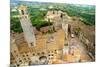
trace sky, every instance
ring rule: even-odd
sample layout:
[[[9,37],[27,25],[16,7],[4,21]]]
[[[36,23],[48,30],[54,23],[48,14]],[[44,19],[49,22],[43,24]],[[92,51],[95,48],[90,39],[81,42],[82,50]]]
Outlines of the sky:
[[[56,3],[54,2],[59,3],[65,3],[78,4],[82,4],[95,5],[97,3],[95,1],[97,0],[19,0],[22,1],[31,1],[44,2],[52,2]]]

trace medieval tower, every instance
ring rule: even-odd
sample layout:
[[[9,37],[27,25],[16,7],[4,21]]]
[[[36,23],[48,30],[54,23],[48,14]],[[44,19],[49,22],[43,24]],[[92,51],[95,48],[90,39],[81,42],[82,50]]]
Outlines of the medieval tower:
[[[27,7],[22,5],[21,5],[18,10],[19,10],[20,16],[20,21],[23,31],[25,39],[27,42],[29,47],[32,47],[36,45],[35,36],[33,29],[33,27],[30,20],[29,15],[27,13]]]

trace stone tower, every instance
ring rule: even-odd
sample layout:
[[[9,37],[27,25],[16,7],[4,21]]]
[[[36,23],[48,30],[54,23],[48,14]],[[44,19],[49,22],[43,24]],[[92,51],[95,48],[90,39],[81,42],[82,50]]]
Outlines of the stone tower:
[[[62,29],[63,29],[65,33],[65,37],[67,40],[68,36],[68,24],[64,23],[62,23]]]
[[[29,47],[32,47],[36,45],[35,36],[33,29],[33,27],[30,20],[29,15],[27,13],[27,7],[23,5],[22,5],[18,8],[20,15],[18,16],[20,16],[19,20],[20,18],[20,22],[23,30],[25,40],[27,41]]]

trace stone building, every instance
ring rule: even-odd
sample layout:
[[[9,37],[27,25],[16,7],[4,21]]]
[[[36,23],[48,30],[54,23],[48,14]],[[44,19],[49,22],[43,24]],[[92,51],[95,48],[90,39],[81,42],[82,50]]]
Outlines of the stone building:
[[[15,64],[19,66],[22,65],[30,65],[45,64],[50,64],[54,63],[52,61],[55,59],[61,60],[62,59],[62,55],[63,51],[62,53],[64,46],[64,38],[65,40],[64,36],[65,38],[64,31],[62,30],[57,31],[59,32],[54,33],[51,35],[50,36],[44,35],[40,36],[42,35],[37,35],[36,38],[37,39],[36,42],[36,46],[35,46],[31,48],[29,48],[27,43],[26,42],[24,38],[24,34],[23,33],[19,34],[16,34],[14,38],[15,38],[15,40],[11,45],[11,56],[12,54],[11,58],[15,57],[13,58],[17,59],[18,57],[15,56],[18,55],[19,55],[19,57],[20,59],[14,61],[18,61],[16,62],[12,62],[13,60],[12,61],[11,59],[12,64]],[[14,46],[14,43],[16,43],[16,46]],[[15,55],[14,55],[15,53],[17,54]],[[56,38],[55,36],[56,34]],[[16,51],[15,50],[16,47]]]
[[[55,33],[53,33],[48,36],[49,35],[40,34],[36,34],[33,27],[32,26],[31,22],[27,13],[27,7],[22,5],[21,5],[18,10],[19,10],[20,14],[19,19],[20,20],[23,31],[23,33],[11,33],[11,66],[15,65],[16,66],[34,65],[41,64],[52,64],[54,59],[62,60],[62,56],[64,45],[65,34],[63,30],[61,29],[60,29]]]
[[[57,28],[56,32],[51,33],[47,34],[43,34],[48,31],[50,27],[44,27],[39,30],[41,31],[37,31],[34,27],[33,28],[31,22],[27,13],[27,7],[22,5],[21,5],[18,10],[19,10],[20,14],[19,19],[20,20],[23,31],[22,33],[12,33],[11,31],[11,53],[10,51],[11,55],[11,65],[12,67],[16,66],[14,67],[19,67],[31,65],[48,64],[56,64],[61,63],[74,62],[78,62],[80,58],[80,50],[79,50],[76,48],[72,48],[70,52],[70,50],[69,45],[66,46],[65,44],[68,44],[68,38],[69,34],[71,34],[71,27],[68,23],[64,23],[61,18],[60,16],[61,16],[62,11],[57,11],[51,12],[53,11],[48,11],[47,16],[47,18],[51,18],[50,21],[52,20],[54,25],[53,25],[55,28],[56,30]]]

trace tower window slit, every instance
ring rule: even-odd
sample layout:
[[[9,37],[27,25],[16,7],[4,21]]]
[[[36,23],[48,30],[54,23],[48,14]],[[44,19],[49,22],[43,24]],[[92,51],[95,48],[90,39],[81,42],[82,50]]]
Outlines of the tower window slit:
[[[22,15],[24,15],[24,11],[22,10],[21,9]]]

